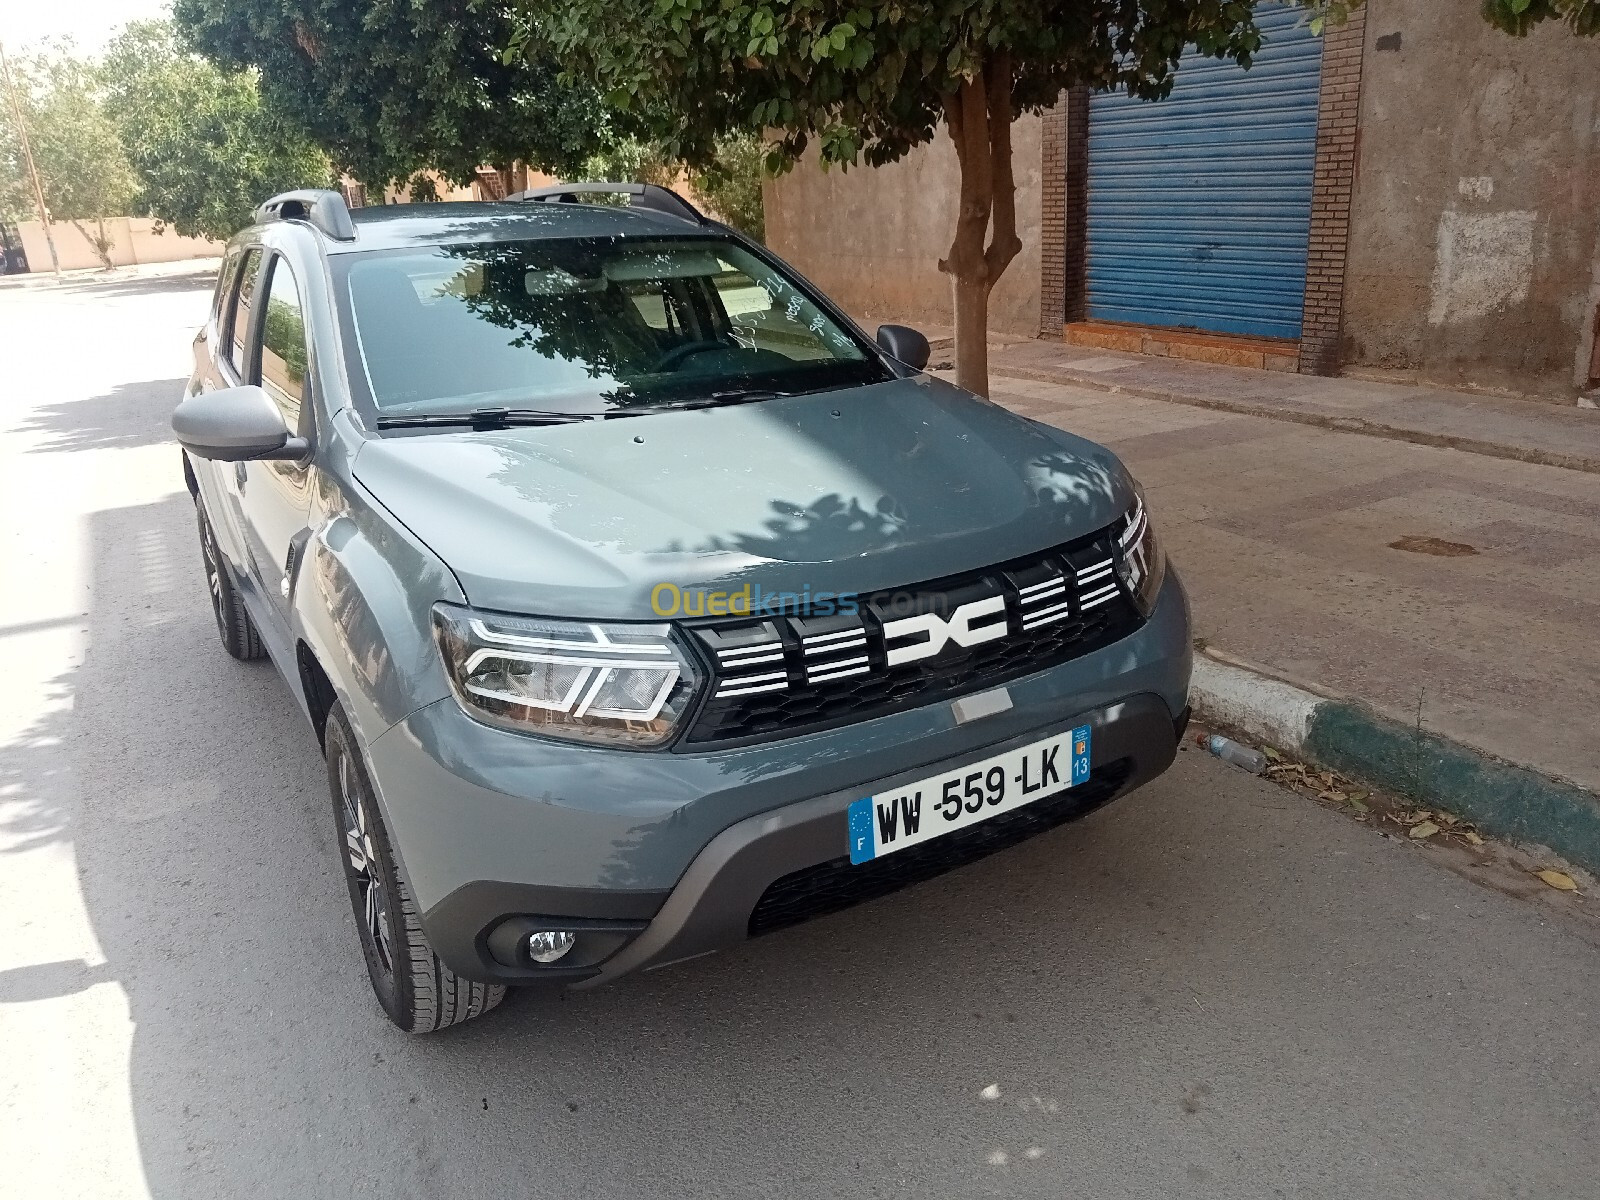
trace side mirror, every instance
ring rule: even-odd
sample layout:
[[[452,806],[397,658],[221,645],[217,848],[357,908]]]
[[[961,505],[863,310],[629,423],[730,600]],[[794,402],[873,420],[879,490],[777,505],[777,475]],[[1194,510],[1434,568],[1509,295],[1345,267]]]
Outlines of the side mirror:
[[[882,325],[878,328],[876,339],[877,345],[892,357],[918,370],[925,369],[931,356],[930,344],[924,335],[909,327],[898,325]]]
[[[182,401],[170,419],[174,433],[185,450],[198,457],[217,461],[238,461],[268,459],[291,460],[303,458],[310,448],[306,440],[291,435],[279,410],[260,386],[248,385],[199,393]]]

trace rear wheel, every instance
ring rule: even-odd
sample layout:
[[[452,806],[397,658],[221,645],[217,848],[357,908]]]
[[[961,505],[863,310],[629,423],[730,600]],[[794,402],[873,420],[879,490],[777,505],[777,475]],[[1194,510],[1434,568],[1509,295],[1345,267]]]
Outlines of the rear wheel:
[[[201,546],[208,587],[220,638],[225,650],[236,659],[243,661],[259,660],[267,654],[259,634],[245,607],[242,597],[234,585],[203,506],[197,503],[196,508]]]
[[[339,704],[334,705],[328,716],[325,735],[326,761],[346,880],[370,980],[377,999],[392,1022],[407,1033],[430,1032],[480,1016],[501,1003],[506,988],[467,980],[452,971],[434,955],[423,929],[415,900],[399,872],[373,793],[358,742]]]

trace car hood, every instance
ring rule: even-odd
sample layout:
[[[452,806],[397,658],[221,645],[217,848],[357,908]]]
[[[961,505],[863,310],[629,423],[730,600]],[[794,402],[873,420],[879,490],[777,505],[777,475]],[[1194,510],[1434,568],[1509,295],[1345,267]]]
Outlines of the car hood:
[[[867,592],[929,580],[1021,556],[1106,526],[1132,503],[1131,483],[1111,452],[925,376],[839,391],[720,407],[559,425],[484,431],[449,430],[368,439],[353,461],[355,478],[455,572],[470,603],[486,608],[556,616],[649,619],[656,586],[714,590],[759,586],[763,593]]]

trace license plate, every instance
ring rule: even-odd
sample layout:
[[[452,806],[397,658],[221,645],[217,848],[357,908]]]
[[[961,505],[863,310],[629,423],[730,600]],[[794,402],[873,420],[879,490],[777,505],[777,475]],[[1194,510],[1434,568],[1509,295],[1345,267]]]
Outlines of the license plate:
[[[1091,726],[1084,726],[881,794],[856,800],[848,808],[848,837],[851,862],[858,865],[980,822],[1086,781],[1090,773]]]

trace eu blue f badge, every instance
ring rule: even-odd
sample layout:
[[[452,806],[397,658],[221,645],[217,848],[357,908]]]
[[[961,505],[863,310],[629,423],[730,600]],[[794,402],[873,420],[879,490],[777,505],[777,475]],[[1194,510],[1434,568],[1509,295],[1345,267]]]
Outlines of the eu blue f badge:
[[[876,855],[875,839],[873,825],[873,801],[871,796],[853,801],[848,810],[848,829],[850,860],[854,866],[874,859]]]
[[[1074,786],[1084,783],[1090,775],[1091,726],[1085,725],[1072,730],[1071,781]]]

